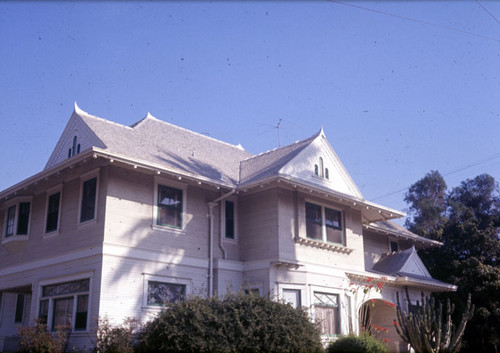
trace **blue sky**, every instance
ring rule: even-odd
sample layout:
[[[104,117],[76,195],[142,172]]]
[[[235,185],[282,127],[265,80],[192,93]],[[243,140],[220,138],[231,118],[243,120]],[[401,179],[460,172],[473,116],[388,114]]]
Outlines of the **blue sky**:
[[[397,209],[405,209],[404,190],[431,170],[439,169],[450,186],[482,173],[488,173],[500,180],[500,1],[338,1],[248,2],[225,1],[71,2],[0,2],[0,138],[1,156],[0,189],[4,189],[42,170],[70,116],[75,102],[88,113],[126,125],[136,122],[149,112],[157,118],[235,144],[241,143],[249,152],[258,153],[311,136],[323,127],[327,137],[366,199]]]

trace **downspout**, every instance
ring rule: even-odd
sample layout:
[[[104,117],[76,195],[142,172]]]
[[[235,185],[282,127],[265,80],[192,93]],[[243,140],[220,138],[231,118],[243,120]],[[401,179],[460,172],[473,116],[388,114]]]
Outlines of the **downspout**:
[[[213,210],[218,204],[218,202],[230,196],[235,193],[234,189],[229,192],[221,196],[214,200],[207,203],[209,210],[209,276],[208,274],[209,280],[208,297],[211,297],[213,294],[213,276],[214,270],[213,266],[214,254],[214,240],[213,242],[214,234],[214,222],[213,218],[214,218]]]

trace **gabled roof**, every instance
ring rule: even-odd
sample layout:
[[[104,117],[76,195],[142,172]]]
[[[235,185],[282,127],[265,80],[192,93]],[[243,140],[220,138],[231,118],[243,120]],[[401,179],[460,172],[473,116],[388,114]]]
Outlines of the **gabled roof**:
[[[373,267],[372,271],[381,274],[396,277],[396,282],[405,285],[423,284],[434,288],[438,290],[456,290],[456,286],[433,279],[418,255],[414,245],[411,248],[388,254],[382,257]]]
[[[239,178],[239,162],[253,155],[239,146],[235,146],[195,132],[158,120],[148,113],[146,117],[131,126],[126,126],[93,116],[83,111],[75,104],[75,110],[71,119],[79,120],[95,135],[94,146],[103,149],[107,152],[125,156],[132,159],[140,160],[163,166],[172,170],[195,175],[199,175],[212,180],[216,180],[228,184],[237,185]],[[45,168],[53,166],[52,159],[57,163],[57,158],[51,157]],[[67,153],[64,148],[61,153]],[[80,131],[85,129],[80,126]]]

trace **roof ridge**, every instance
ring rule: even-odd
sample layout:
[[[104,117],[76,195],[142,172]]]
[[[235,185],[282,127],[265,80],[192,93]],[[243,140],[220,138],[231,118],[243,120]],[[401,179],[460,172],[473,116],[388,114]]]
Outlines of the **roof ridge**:
[[[319,132],[308,138],[302,140],[298,140],[290,144],[284,146],[273,148],[275,149],[265,151],[247,158],[242,161],[247,161],[276,151],[301,143],[304,143],[310,140],[313,140],[322,134],[323,130],[322,128]]]
[[[118,126],[119,127],[128,129],[132,129],[131,127],[126,125],[122,124],[103,118],[93,115],[92,115],[78,107],[77,103],[75,101],[75,106],[74,113],[75,113],[81,117],[85,116],[85,117],[97,120],[114,125]]]
[[[182,130],[195,135],[209,139],[222,144],[227,145],[240,151],[243,151],[248,153],[251,154],[251,153],[245,150],[241,145],[242,144],[235,145],[218,139],[213,137],[202,134],[192,130],[164,121],[155,117],[148,112],[147,116],[139,121],[133,125],[134,128],[141,123],[149,119],[165,124],[177,129]]]

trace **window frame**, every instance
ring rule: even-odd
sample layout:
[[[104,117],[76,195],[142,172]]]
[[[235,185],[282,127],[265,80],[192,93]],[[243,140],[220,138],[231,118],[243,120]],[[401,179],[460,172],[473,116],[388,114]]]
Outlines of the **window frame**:
[[[46,191],[46,197],[45,211],[44,230],[44,236],[50,236],[59,234],[61,220],[63,193],[63,185],[59,185]],[[51,230],[47,230],[49,213],[50,202],[50,198],[59,192],[59,202],[57,214],[57,224],[55,229]]]
[[[48,301],[47,308],[47,320],[46,325],[51,331],[55,330],[54,324],[55,308],[54,303],[58,300],[63,300],[68,298],[72,298],[71,330],[75,333],[85,333],[89,332],[92,296],[92,286],[93,282],[92,273],[87,273],[74,276],[40,281],[38,288],[39,289],[36,308],[36,317],[40,319],[41,301]],[[88,280],[88,290],[75,292],[64,293],[44,296],[43,289],[47,286],[64,284],[74,282],[82,281],[84,280]],[[87,309],[86,314],[85,329],[76,329],[78,304],[79,297],[82,297],[87,296]]]
[[[187,185],[185,184],[162,178],[155,177],[154,188],[153,207],[152,228],[156,230],[167,230],[180,231],[184,230],[186,224],[186,220],[187,194]],[[182,193],[182,200],[180,222],[181,223],[180,227],[174,225],[162,224],[158,224],[159,217],[158,196],[160,186],[168,187],[168,188],[180,190]]]
[[[4,215],[4,220],[2,232],[2,243],[7,243],[11,241],[17,241],[28,240],[29,238],[32,220],[33,202],[33,197],[29,196],[22,196],[20,197],[16,197],[10,200],[6,204]],[[29,204],[28,217],[26,228],[26,233],[19,234],[20,218],[19,213],[20,215],[21,204],[25,204],[27,203]],[[10,209],[14,209],[14,214],[12,220],[12,234],[7,233],[9,225],[10,213]]]
[[[335,244],[343,246],[346,246],[346,236],[345,213],[343,210],[312,200],[306,199],[303,206],[304,208],[304,218],[305,238],[315,241],[331,244]],[[320,208],[321,216],[321,239],[309,236],[307,229],[308,220],[307,215],[307,204],[309,204]],[[326,209],[339,213],[340,227],[328,227],[326,220]],[[341,238],[341,242],[334,242],[328,240],[328,234],[327,229],[330,228],[336,229],[340,231]]]
[[[313,309],[314,318],[316,321],[318,320],[316,308],[318,307],[323,308],[335,308],[335,316],[336,322],[333,324],[337,332],[331,333],[325,333],[321,332],[321,335],[327,337],[336,337],[342,334],[342,329],[341,306],[342,308],[341,301],[341,294],[331,291],[326,288],[313,288],[312,291],[312,296],[311,305]],[[319,304],[316,301],[321,300],[315,296],[318,294],[329,296],[335,296],[337,299],[337,305]],[[320,324],[320,330],[322,330],[321,323]]]
[[[99,192],[100,182],[100,171],[101,170],[97,169],[85,174],[80,177],[80,184],[79,205],[77,219],[77,224],[81,225],[82,224],[86,224],[96,222],[98,217]],[[94,213],[93,218],[84,220],[82,220],[82,213],[83,207],[82,207],[84,192],[84,187],[85,183],[95,178],[96,180],[95,192],[94,209]]]
[[[223,236],[224,241],[231,242],[238,242],[238,218],[237,216],[238,212],[237,199],[232,197],[229,198],[224,200],[223,199],[223,203],[221,211],[221,228]],[[226,207],[227,202],[233,203],[233,238],[227,236],[227,230]]]
[[[389,251],[390,253],[399,251],[400,250],[400,246],[399,241],[397,238],[389,237],[388,242],[389,247]],[[395,251],[392,250],[392,245],[394,242],[397,246],[397,250]]]
[[[148,310],[161,311],[164,307],[164,305],[154,305],[148,303],[149,287],[149,282],[163,283],[173,285],[180,285],[184,286],[184,297],[188,297],[192,292],[192,280],[189,278],[174,277],[170,276],[166,276],[147,274],[143,274],[143,293],[142,308]]]
[[[14,312],[14,324],[22,325],[24,323],[24,319],[26,307],[26,294],[24,293],[17,293],[16,296],[16,304]]]

